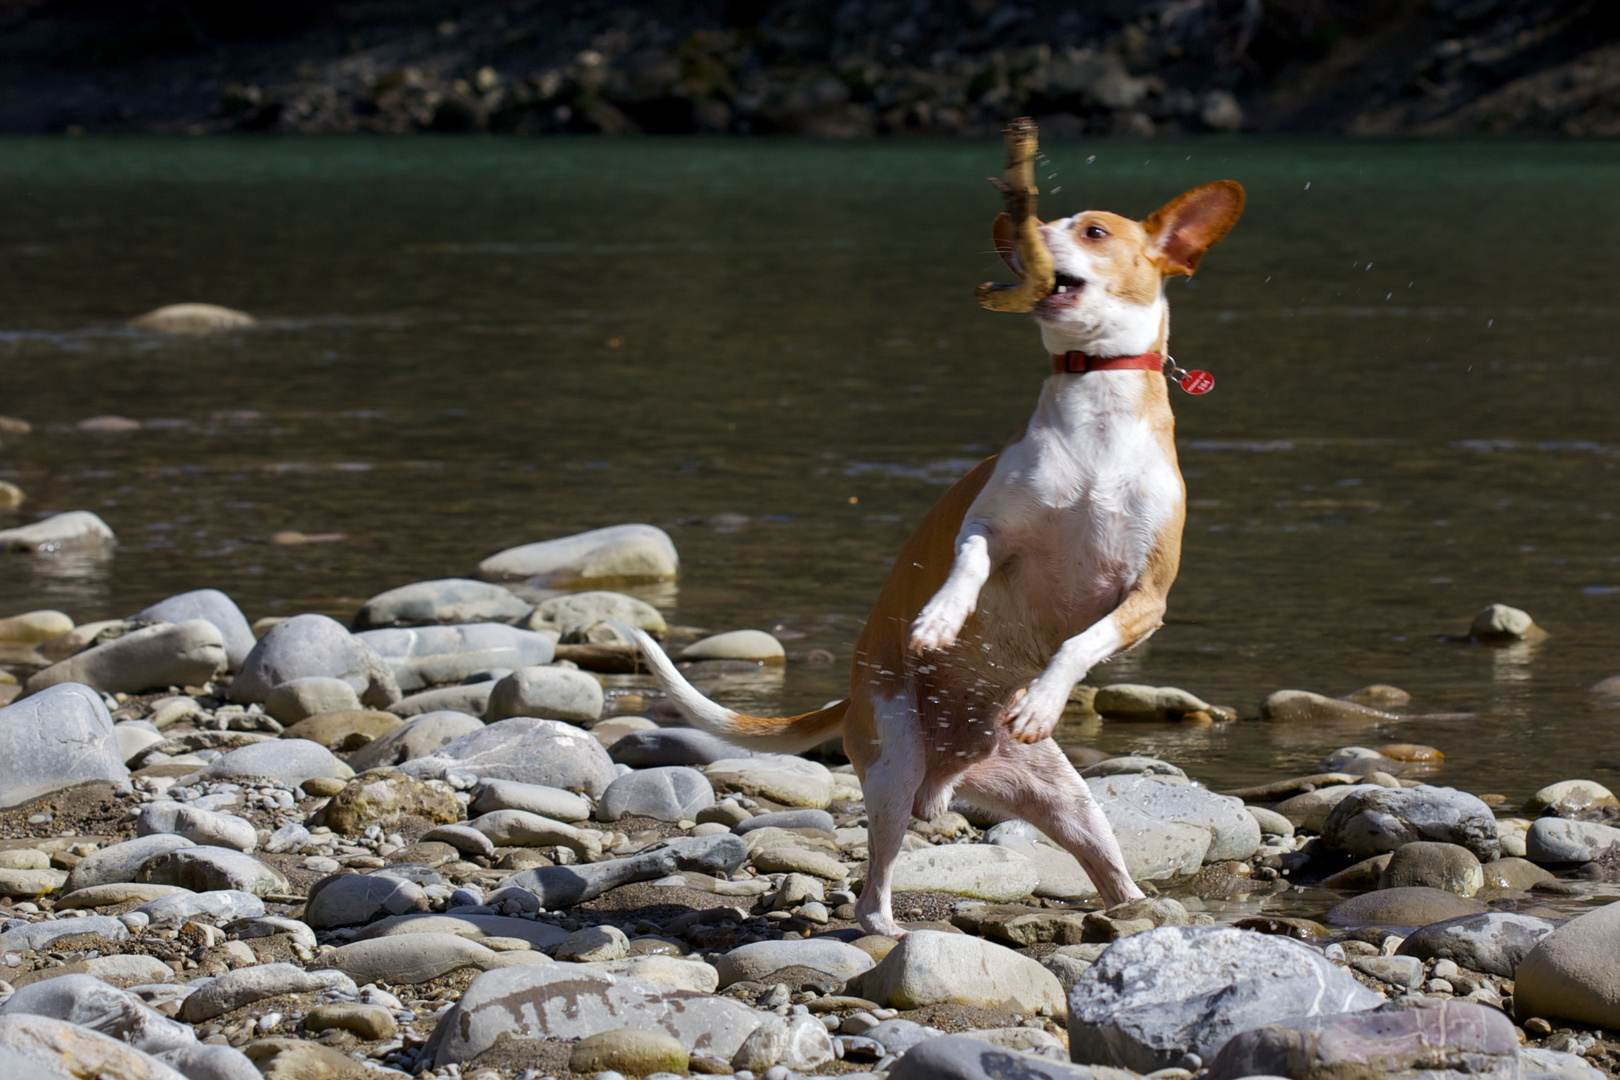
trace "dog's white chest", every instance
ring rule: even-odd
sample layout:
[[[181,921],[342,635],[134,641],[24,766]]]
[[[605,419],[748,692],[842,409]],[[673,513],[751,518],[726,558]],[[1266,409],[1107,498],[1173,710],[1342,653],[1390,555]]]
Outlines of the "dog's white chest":
[[[1079,378],[1052,380],[1023,439],[1005,452],[982,502],[996,539],[1008,595],[1002,600],[1024,610],[1025,617],[1062,635],[1074,632],[1104,615],[1139,581],[1163,528],[1174,518],[1183,497],[1179,473],[1139,401],[1143,381],[1133,373],[1098,372]]]

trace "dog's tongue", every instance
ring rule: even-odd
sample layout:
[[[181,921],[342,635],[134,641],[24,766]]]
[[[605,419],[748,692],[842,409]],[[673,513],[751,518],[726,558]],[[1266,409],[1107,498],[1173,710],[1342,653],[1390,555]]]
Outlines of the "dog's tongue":
[[[1011,122],[1005,130],[1007,158],[1004,181],[992,181],[1002,193],[1016,232],[1016,253],[1023,270],[1023,281],[1016,286],[987,281],[976,288],[976,298],[980,305],[990,310],[1026,313],[1055,290],[1055,277],[1052,256],[1039,235],[1040,222],[1036,214],[1038,191],[1035,182],[1033,164],[1038,146],[1036,124],[1030,117],[1021,117]]]

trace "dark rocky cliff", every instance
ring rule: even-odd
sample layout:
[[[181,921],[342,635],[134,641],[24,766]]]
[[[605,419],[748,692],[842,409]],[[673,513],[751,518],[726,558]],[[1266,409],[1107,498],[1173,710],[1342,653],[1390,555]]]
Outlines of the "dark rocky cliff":
[[[1050,134],[1233,131],[1606,136],[1620,134],[1620,3],[1612,0],[1054,0],[690,0],[612,5],[574,0],[280,0],[0,0],[0,131],[521,132],[804,134],[822,136],[991,134],[1011,115],[1034,114]]]

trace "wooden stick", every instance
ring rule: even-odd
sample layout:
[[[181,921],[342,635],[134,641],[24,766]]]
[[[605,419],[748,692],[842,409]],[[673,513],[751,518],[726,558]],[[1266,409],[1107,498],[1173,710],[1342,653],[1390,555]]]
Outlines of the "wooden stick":
[[[1023,281],[1016,286],[987,281],[976,288],[976,300],[989,311],[1030,312],[1038,301],[1051,294],[1055,288],[1054,269],[1051,254],[1039,236],[1040,222],[1036,214],[1038,194],[1033,166],[1038,146],[1036,124],[1030,117],[1021,117],[1012,121],[1004,131],[1007,156],[1004,180],[991,179],[1004,198],[1007,212],[1016,228],[1016,252],[1023,269]]]

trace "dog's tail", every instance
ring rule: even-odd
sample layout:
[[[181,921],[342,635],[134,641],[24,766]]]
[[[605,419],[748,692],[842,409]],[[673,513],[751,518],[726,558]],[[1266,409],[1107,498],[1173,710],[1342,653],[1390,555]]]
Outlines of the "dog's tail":
[[[848,701],[841,700],[819,710],[791,717],[769,718],[741,714],[715,703],[696,690],[682,675],[655,640],[639,629],[630,629],[635,641],[660,686],[683,715],[697,727],[748,749],[782,753],[799,753],[837,735],[842,730]]]

